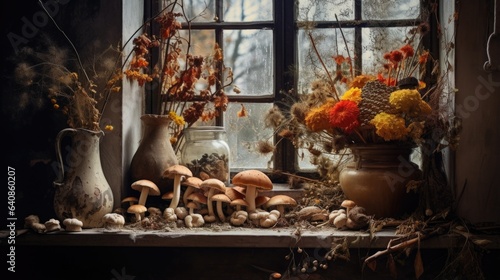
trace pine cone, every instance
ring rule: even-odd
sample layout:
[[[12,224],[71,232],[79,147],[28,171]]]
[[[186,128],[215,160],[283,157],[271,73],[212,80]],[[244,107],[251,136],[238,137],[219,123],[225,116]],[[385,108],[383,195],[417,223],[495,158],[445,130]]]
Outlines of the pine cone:
[[[390,94],[397,89],[396,87],[388,86],[376,80],[365,83],[367,84],[362,88],[362,99],[359,104],[360,114],[359,118],[360,120],[361,126],[370,125],[370,121],[378,114],[382,112],[385,112],[389,113],[392,109],[389,100]]]

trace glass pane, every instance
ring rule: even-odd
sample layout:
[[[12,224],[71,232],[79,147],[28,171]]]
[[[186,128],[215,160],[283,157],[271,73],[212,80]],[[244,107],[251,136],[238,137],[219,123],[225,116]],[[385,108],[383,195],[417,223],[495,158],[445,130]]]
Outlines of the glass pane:
[[[362,19],[367,20],[391,20],[410,19],[414,19],[419,17],[420,13],[420,0],[362,0]]]
[[[226,112],[225,113],[224,124],[227,133],[231,156],[231,168],[244,169],[254,168],[259,169],[264,169],[272,166],[272,153],[262,155],[257,150],[257,145],[260,141],[269,139],[270,143],[274,146],[273,137],[273,129],[264,129],[265,125],[263,116],[272,108],[273,103],[243,103],[248,115],[244,117],[238,117],[238,113],[242,108],[241,103],[230,102]]]
[[[376,74],[382,70],[384,63],[387,63],[383,57],[385,53],[401,48],[406,43],[405,40],[407,38],[409,30],[413,27],[392,27],[390,28],[364,28],[362,31],[362,58],[363,72]]]
[[[273,5],[271,0],[224,0],[224,21],[229,22],[238,22],[261,21],[273,21]]]
[[[336,20],[335,16],[336,14],[339,20],[354,20],[354,0],[298,0],[298,10],[297,21],[334,21]]]
[[[184,0],[184,10],[188,19],[194,22],[214,22],[215,14],[215,0],[210,1],[204,0]],[[179,3],[183,1],[177,1],[178,3],[173,11],[176,12],[181,13],[181,7]],[[185,22],[185,19],[181,17],[177,17],[177,20],[181,22]],[[171,5],[175,0],[167,0],[167,5]]]
[[[331,29],[318,29],[311,31],[312,38],[322,60],[333,79],[335,76],[337,66],[334,60],[334,56],[341,55],[348,57],[347,49],[349,49],[349,55],[354,56],[354,30],[347,28],[342,29],[347,42],[347,48],[339,29],[333,28]],[[307,30],[299,30],[298,35],[298,93],[308,92],[313,81],[319,77],[326,77],[326,72],[321,63],[315,51]]]
[[[224,62],[226,66],[233,68],[234,84],[241,89],[240,95],[254,95],[261,96],[273,94],[274,79],[273,48],[273,35],[272,30],[224,30]],[[236,93],[228,90],[227,95],[235,95]]]

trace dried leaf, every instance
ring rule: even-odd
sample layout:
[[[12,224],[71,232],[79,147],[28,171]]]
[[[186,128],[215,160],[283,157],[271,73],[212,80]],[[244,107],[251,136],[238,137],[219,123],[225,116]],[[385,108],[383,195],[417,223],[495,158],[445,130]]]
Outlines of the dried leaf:
[[[376,260],[371,260],[373,261],[366,262],[366,265],[373,271],[377,270],[376,269]]]
[[[423,262],[421,256],[420,249],[418,249],[415,258],[414,265],[415,275],[416,279],[419,279],[421,275],[422,275],[424,271]]]
[[[396,265],[394,259],[392,255],[389,255],[388,258],[387,266],[388,266],[390,273],[392,277],[392,278],[397,279],[397,272]]]

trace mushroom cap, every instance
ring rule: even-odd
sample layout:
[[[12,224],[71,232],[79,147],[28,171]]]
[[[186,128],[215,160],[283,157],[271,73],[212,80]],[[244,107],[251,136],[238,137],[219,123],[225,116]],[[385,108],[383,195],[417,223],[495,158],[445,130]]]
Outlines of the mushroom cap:
[[[243,199],[236,199],[232,201],[231,201],[230,205],[233,206],[242,206],[247,207],[250,205]]]
[[[231,188],[226,188],[226,190],[225,194],[232,200],[239,199],[243,199],[245,197],[244,192],[244,188],[240,188],[243,190],[243,193],[235,189],[235,187],[229,187]]]
[[[181,175],[181,176],[192,177],[193,175],[190,169],[185,166],[180,164],[176,164],[169,167],[163,172],[163,177],[167,178],[172,179],[176,176]]]
[[[212,196],[212,200],[214,201],[218,201],[226,203],[231,203],[231,199],[225,194],[221,193],[220,194],[216,194]]]
[[[200,188],[206,190],[213,188],[218,191],[222,193],[225,193],[226,189],[225,183],[218,179],[214,178],[210,178],[205,180],[200,184]]]
[[[285,195],[274,195],[268,200],[265,206],[266,208],[279,205],[289,206],[293,206],[297,205],[297,204],[296,200],[289,196]]]
[[[341,207],[350,208],[352,208],[356,206],[355,202],[351,200],[344,200],[341,205]]]
[[[186,198],[191,201],[200,203],[205,204],[207,204],[207,197],[202,194],[203,193],[197,192],[193,192],[195,193],[192,193]]]
[[[267,203],[270,199],[270,197],[266,196],[257,196],[255,199],[255,203],[256,207],[259,207]]]
[[[103,221],[108,224],[119,225],[123,225],[125,224],[125,220],[123,216],[119,214],[115,213],[108,213],[103,216]]]
[[[161,198],[161,199],[165,200],[169,200],[173,199],[173,191],[169,191],[171,192],[168,192],[162,195]]]
[[[245,170],[238,173],[233,177],[232,181],[233,185],[245,187],[252,186],[264,190],[272,190],[273,186],[272,182],[268,176],[264,173],[258,170],[252,169],[248,169],[250,170]]]
[[[147,210],[147,209],[144,205],[136,204],[131,206],[127,209],[128,214],[129,213],[134,214],[141,214],[146,212]]]
[[[66,226],[77,226],[81,227],[83,226],[83,222],[75,218],[65,218],[67,219],[63,220],[63,224]]]
[[[186,186],[193,187],[197,189],[201,188],[200,187],[200,184],[204,181],[198,177],[187,177],[181,184],[181,185]]]
[[[197,204],[193,201],[189,201],[186,206],[187,208],[198,209],[199,205]]]
[[[132,183],[131,188],[135,190],[140,191],[145,187],[149,188],[149,195],[155,196],[159,196],[160,195],[160,191],[156,184],[153,182],[149,180],[145,179],[141,179]]]
[[[138,202],[139,199],[136,197],[130,196],[128,197],[124,197],[126,198],[122,199],[121,203],[132,202],[136,202],[134,203]]]

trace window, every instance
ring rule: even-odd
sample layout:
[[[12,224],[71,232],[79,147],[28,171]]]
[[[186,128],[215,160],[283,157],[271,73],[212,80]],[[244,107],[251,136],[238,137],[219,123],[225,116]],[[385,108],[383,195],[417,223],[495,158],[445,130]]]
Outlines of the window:
[[[401,0],[397,1],[373,0],[230,0],[184,0],[184,6],[189,17],[196,17],[191,26],[193,34],[196,38],[195,48],[202,52],[210,51],[216,41],[224,50],[225,65],[231,67],[234,72],[234,84],[241,88],[241,93],[227,92],[231,102],[222,118],[216,120],[216,125],[223,125],[226,129],[231,150],[231,167],[233,172],[245,169],[279,170],[291,172],[311,172],[314,166],[309,163],[307,152],[297,151],[288,141],[278,141],[270,128],[265,128],[264,115],[275,105],[285,108],[291,99],[307,91],[312,80],[321,70],[317,57],[313,52],[310,38],[314,38],[315,46],[329,69],[335,69],[335,63],[331,56],[339,54],[352,57],[354,61],[354,69],[368,70],[374,67],[385,51],[401,46],[409,29],[419,24],[423,9],[419,0]],[[274,156],[260,154],[255,147],[258,142],[267,139],[277,148]],[[249,115],[243,118],[237,116],[243,105]]]

